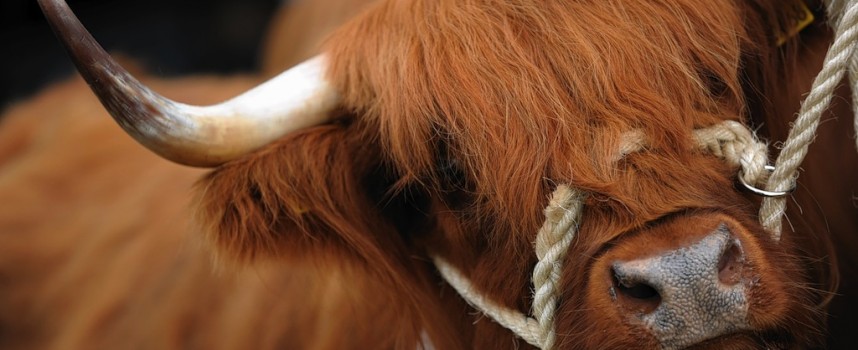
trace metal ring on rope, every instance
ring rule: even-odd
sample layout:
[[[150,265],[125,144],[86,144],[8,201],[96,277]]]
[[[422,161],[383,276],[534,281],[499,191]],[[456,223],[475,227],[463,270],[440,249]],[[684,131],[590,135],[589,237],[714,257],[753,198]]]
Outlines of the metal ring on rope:
[[[758,188],[752,185],[747,183],[744,179],[744,170],[740,170],[739,176],[738,177],[739,181],[746,189],[755,194],[763,197],[774,198],[778,198],[787,196],[795,190],[795,185],[791,188],[787,190],[783,191],[769,191]],[[764,169],[771,173],[775,171],[775,167],[771,165],[766,165]]]

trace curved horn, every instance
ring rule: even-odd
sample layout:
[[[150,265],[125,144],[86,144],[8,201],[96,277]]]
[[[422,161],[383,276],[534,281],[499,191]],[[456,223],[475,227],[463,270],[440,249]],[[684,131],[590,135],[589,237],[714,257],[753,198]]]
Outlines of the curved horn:
[[[243,155],[295,130],[324,123],[339,101],[339,95],[324,78],[326,63],[324,56],[318,56],[299,65],[239,96],[217,105],[201,107],[188,105],[172,101],[155,93],[134,78],[108,55],[85,29],[63,0],[38,0],[39,4],[53,29],[68,51],[81,74],[105,107],[121,127],[139,142],[162,157],[181,164],[202,167],[213,167]]]

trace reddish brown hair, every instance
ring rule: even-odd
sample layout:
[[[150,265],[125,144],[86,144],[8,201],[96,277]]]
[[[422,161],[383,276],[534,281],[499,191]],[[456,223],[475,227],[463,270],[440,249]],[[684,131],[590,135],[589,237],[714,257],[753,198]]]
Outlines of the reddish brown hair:
[[[788,238],[781,248],[770,243],[754,220],[754,205],[731,188],[735,169],[693,147],[692,130],[727,120],[748,121],[750,110],[766,115],[767,109],[758,107],[778,84],[785,53],[774,48],[775,37],[788,20],[777,11],[778,1],[722,2],[683,0],[660,3],[629,1],[581,1],[577,2],[412,0],[381,1],[336,33],[326,47],[333,64],[328,75],[344,95],[344,110],[338,123],[293,134],[246,158],[223,167],[201,182],[201,213],[211,239],[227,256],[250,259],[262,256],[291,260],[346,261],[367,273],[366,299],[389,299],[390,311],[411,322],[390,330],[395,344],[413,346],[422,328],[442,348],[469,347],[501,348],[511,345],[510,334],[489,321],[470,326],[465,305],[447,290],[437,299],[437,280],[425,260],[427,250],[447,256],[497,302],[525,311],[529,302],[528,272],[535,262],[530,245],[542,220],[541,211],[554,184],[561,181],[591,193],[584,223],[566,275],[568,305],[559,323],[568,346],[631,345],[631,336],[581,336],[612,325],[582,322],[575,312],[591,256],[664,216],[713,209],[730,215],[760,236],[760,243],[773,252],[789,251],[795,243]],[[770,326],[804,345],[818,341],[818,333],[799,324],[819,322],[814,297],[804,289],[806,281],[801,274],[785,274],[800,264],[789,254],[773,253],[771,259],[783,270],[770,272],[795,282],[778,298],[794,298],[785,321]],[[651,141],[646,150],[615,161],[622,134],[633,129],[643,130]],[[823,247],[810,255],[825,255]]]

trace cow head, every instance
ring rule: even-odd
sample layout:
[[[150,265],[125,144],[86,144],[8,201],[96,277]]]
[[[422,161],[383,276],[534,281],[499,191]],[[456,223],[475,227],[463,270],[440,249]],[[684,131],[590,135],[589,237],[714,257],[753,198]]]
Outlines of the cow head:
[[[790,20],[777,9],[778,2],[681,0],[659,3],[644,1],[579,1],[575,2],[411,0],[378,2],[330,38],[324,60],[308,63],[326,74],[323,80],[317,75],[239,100],[252,106],[220,110],[228,116],[254,113],[289,100],[285,115],[325,116],[327,123],[284,134],[308,123],[264,117],[224,124],[208,110],[179,106],[141,89],[111,64],[98,65],[107,76],[87,72],[107,57],[92,59],[81,68],[112,113],[145,144],[172,159],[193,164],[222,164],[199,183],[199,215],[210,241],[226,256],[249,260],[259,257],[316,261],[356,272],[375,282],[361,287],[388,298],[402,324],[390,327],[399,346],[415,346],[422,332],[441,347],[506,348],[514,345],[511,333],[490,321],[476,322],[463,301],[439,281],[428,256],[439,255],[463,272],[483,295],[496,303],[527,313],[531,298],[530,272],[537,261],[532,248],[552,191],[561,183],[586,193],[581,224],[566,258],[556,319],[557,345],[564,348],[802,347],[816,345],[821,329],[820,294],[813,292],[793,237],[774,242],[755,220],[756,202],[733,187],[737,169],[694,145],[694,130],[729,120],[747,121],[754,102],[765,99],[781,52],[773,46],[777,35]],[[646,147],[633,153],[622,152],[630,130],[646,136]],[[293,101],[299,87],[323,102]],[[169,131],[187,126],[195,130],[192,139]]]

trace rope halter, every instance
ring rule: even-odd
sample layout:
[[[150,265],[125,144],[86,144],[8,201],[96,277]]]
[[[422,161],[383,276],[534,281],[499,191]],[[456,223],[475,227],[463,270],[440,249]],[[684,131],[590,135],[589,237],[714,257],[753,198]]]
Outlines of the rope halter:
[[[768,166],[767,145],[759,141],[753,133],[740,123],[729,120],[709,128],[695,130],[694,134],[700,149],[721,158],[732,165],[740,167],[739,180],[752,191],[765,196],[760,212],[760,221],[776,241],[780,240],[787,193],[795,187],[798,168],[806,155],[809,145],[813,141],[822,114],[831,102],[837,86],[847,73],[851,85],[854,114],[858,116],[858,0],[827,0],[826,4],[831,24],[835,32],[834,41],[825,58],[822,69],[816,78],[774,166]],[[577,232],[586,195],[582,192],[561,184],[554,192],[548,205],[544,211],[546,219],[536,238],[535,249],[538,260],[532,275],[534,293],[531,316],[495,303],[479,293],[474,286],[461,272],[438,255],[432,258],[441,275],[469,304],[533,346],[543,349],[554,349],[556,342],[555,320],[560,291],[558,290],[563,264],[569,248]],[[619,158],[644,149],[647,143],[645,134],[638,129],[624,134],[618,154]],[[858,134],[858,117],[853,125]],[[765,185],[765,190],[759,190],[759,185]]]
[[[835,95],[835,90],[848,70],[852,93],[854,113],[858,115],[858,58],[855,51],[858,44],[858,2],[851,0],[830,0],[826,2],[830,19],[830,23],[835,32],[834,40],[825,57],[822,69],[813,82],[811,91],[804,101],[776,162],[772,173],[766,185],[766,190],[776,192],[795,187],[799,167],[807,153],[809,145],[813,142],[821,117]],[[776,240],[780,239],[782,228],[782,220],[786,207],[786,198],[764,198],[760,213],[760,219],[764,227],[772,233]],[[858,131],[858,118],[855,122],[856,133]]]
[[[471,306],[480,311],[530,344],[542,349],[554,349],[556,341],[555,318],[560,293],[559,287],[563,264],[570,246],[577,233],[586,196],[584,192],[560,184],[553,193],[544,213],[546,218],[533,243],[538,260],[531,277],[534,293],[530,317],[519,311],[499,305],[480,294],[471,282],[456,268],[439,256],[432,256],[433,261],[441,275]],[[726,121],[718,125],[694,131],[699,148],[723,159],[732,165],[740,166],[743,180],[753,184],[763,183],[766,174],[765,167],[767,163],[766,145],[758,140],[749,129],[734,121]],[[647,142],[641,131],[635,130],[624,134],[619,153],[621,157],[645,149]]]
[[[535,247],[538,260],[532,275],[534,290],[532,309],[533,317],[528,317],[519,311],[498,305],[481,295],[464,275],[440,256],[433,256],[433,261],[444,279],[472,306],[532,345],[542,349],[553,349],[556,339],[554,323],[558,298],[560,294],[558,290],[563,262],[577,230],[583,208],[584,194],[565,185],[560,185],[554,192],[549,204],[544,211],[546,219],[536,238]]]

